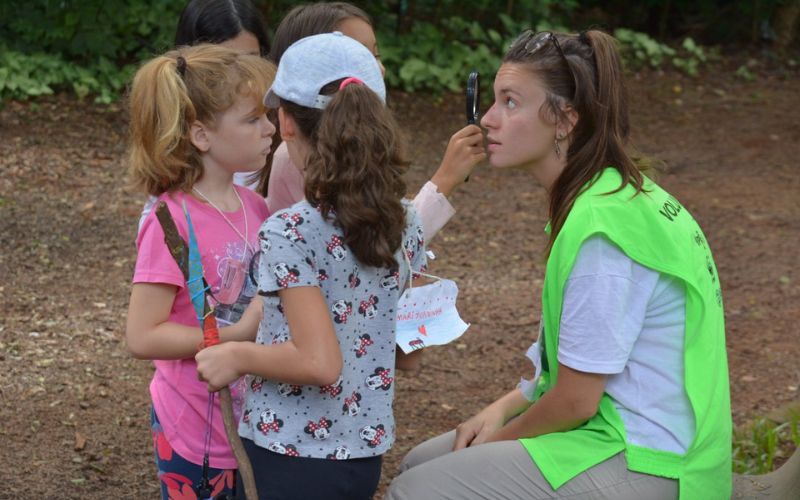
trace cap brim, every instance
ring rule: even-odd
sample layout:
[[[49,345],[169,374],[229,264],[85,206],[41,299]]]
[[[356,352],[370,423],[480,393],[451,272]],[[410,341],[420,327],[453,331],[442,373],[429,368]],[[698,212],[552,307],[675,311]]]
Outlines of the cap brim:
[[[263,101],[264,107],[272,109],[277,109],[280,104],[280,100],[278,95],[270,88],[265,95]]]

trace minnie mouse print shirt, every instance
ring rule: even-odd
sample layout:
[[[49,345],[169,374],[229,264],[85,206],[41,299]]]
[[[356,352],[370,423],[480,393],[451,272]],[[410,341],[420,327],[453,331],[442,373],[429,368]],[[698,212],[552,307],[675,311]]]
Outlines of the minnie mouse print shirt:
[[[399,265],[391,268],[378,268],[361,265],[345,244],[342,228],[336,224],[333,210],[325,220],[320,211],[305,200],[276,213],[265,222],[259,233],[261,255],[258,276],[258,291],[264,302],[264,312],[257,338],[259,344],[277,344],[292,338],[276,291],[292,287],[318,287],[325,297],[342,353],[343,365],[341,376],[336,383],[326,386],[294,385],[248,375],[245,407],[239,429],[240,435],[271,451],[287,455],[341,460],[382,455],[393,445],[395,429],[392,408],[395,374],[395,318],[398,299],[409,278],[410,269],[401,251],[405,251],[414,270],[423,270],[426,264],[423,228],[412,206],[405,202],[406,224],[401,247],[394,256]]]

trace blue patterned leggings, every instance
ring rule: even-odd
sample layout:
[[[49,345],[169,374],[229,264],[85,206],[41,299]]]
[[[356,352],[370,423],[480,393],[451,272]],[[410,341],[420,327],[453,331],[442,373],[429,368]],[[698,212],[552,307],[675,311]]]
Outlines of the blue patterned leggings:
[[[155,457],[161,488],[161,500],[203,500],[209,496],[199,497],[195,488],[199,486],[202,478],[202,465],[192,463],[177,454],[167,440],[154,409],[151,409],[151,429],[154,446]],[[234,498],[235,493],[236,469],[223,469],[209,468],[208,475],[211,492],[210,498]]]

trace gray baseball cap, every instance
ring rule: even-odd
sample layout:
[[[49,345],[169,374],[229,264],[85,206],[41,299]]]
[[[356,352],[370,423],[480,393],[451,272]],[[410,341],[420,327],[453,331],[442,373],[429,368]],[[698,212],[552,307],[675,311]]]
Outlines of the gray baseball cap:
[[[320,95],[320,91],[326,84],[343,78],[354,77],[359,79],[385,102],[386,93],[384,80],[377,62],[373,54],[359,42],[338,32],[333,32],[306,37],[292,44],[284,53],[280,61],[275,79],[264,99],[264,106],[275,109],[279,106],[279,98],[310,108],[324,109],[332,97]]]

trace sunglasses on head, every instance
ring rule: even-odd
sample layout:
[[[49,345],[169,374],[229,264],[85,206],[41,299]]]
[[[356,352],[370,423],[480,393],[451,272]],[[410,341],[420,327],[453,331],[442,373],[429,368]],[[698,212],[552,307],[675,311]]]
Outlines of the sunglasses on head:
[[[531,30],[526,30],[512,43],[512,47],[517,47],[522,43],[525,51],[529,54],[534,54],[545,46],[548,42],[552,42],[563,60],[574,81],[576,82],[575,75],[559,42],[555,34],[549,31],[545,31],[536,33]]]

